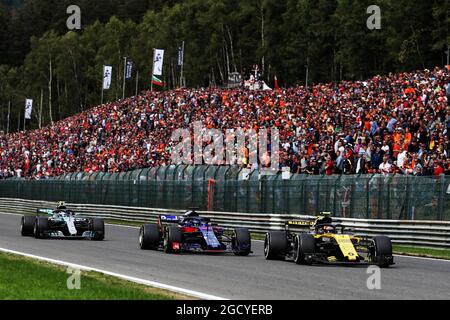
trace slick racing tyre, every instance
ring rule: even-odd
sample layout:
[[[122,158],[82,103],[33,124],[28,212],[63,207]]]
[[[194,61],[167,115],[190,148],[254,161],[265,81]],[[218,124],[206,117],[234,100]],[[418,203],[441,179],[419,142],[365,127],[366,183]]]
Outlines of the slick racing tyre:
[[[139,236],[139,245],[142,250],[150,249],[153,250],[157,250],[159,246],[160,242],[160,233],[158,225],[154,224],[146,224],[142,226],[141,225]]]
[[[99,218],[95,218],[93,219],[92,228],[95,233],[94,238],[93,236],[92,240],[100,241],[104,240],[105,234],[105,229],[104,220]]]
[[[234,231],[234,237],[233,235],[232,241],[233,253],[238,256],[247,256],[250,254],[251,250],[251,238],[249,230],[246,228],[236,228]]]
[[[35,216],[22,216],[21,223],[21,235],[24,236],[33,236],[34,232],[34,226],[36,218]]]
[[[287,237],[285,232],[277,231],[273,232],[267,232],[264,243],[264,254],[266,259],[269,260],[284,259],[287,251],[288,245]]]
[[[384,236],[375,236],[373,239],[373,247],[371,248],[372,260],[380,267],[388,267],[393,262],[392,251],[392,245],[391,241],[388,237]]]
[[[305,257],[307,253],[311,254],[315,252],[315,241],[314,237],[310,234],[299,234],[295,236],[294,241],[294,253],[293,257],[296,264],[311,264],[311,262],[306,260]]]
[[[177,227],[171,226],[166,229],[166,231],[164,239],[164,252],[167,253],[173,253],[177,254],[180,253],[181,249],[182,241],[182,233],[180,229]]]
[[[49,229],[49,227],[48,218],[44,217],[38,217],[35,219],[34,230],[34,237],[37,239],[42,239],[46,237],[46,233]]]

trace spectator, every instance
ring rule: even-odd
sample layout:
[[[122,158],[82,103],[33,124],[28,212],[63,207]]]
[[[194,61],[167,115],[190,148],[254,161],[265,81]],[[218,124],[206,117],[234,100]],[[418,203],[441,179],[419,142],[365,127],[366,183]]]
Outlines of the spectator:
[[[440,176],[440,175],[444,173],[444,171],[439,162],[435,161],[437,162],[434,162],[434,175],[436,178]]]
[[[397,163],[398,167],[403,167],[406,159],[407,157],[407,151],[401,147],[400,146],[400,151],[397,156]]]
[[[379,172],[384,174],[393,173],[392,161],[397,161],[398,173],[434,175],[441,170],[449,175],[448,163],[450,148],[450,110],[449,99],[450,77],[448,69],[436,69],[372,77],[364,81],[342,81],[338,83],[317,84],[307,89],[303,87],[288,88],[281,92],[213,89],[183,90],[160,92],[144,92],[138,96],[99,106],[73,116],[41,129],[0,135],[0,177],[5,178],[17,176],[35,179],[41,179],[79,171],[91,173],[98,172],[117,172],[171,164],[171,152],[175,143],[170,140],[173,131],[180,128],[193,129],[194,121],[201,121],[205,128],[217,129],[223,132],[229,129],[258,130],[262,128],[278,127],[280,134],[280,164],[289,166],[291,171],[312,174],[329,173],[346,174]],[[250,167],[248,147],[238,161],[241,166]]]
[[[381,148],[378,146],[377,146],[375,151],[371,158],[372,166],[374,168],[379,168],[379,167],[383,160],[382,151],[381,153]]]
[[[334,164],[332,160],[330,155],[327,156],[326,167],[326,175],[332,175],[334,172]]]
[[[393,168],[389,161],[389,156],[387,155],[386,154],[383,158],[383,162],[380,164],[379,169],[380,173],[386,175],[392,172],[393,170]]]
[[[344,171],[344,157],[343,157],[341,152],[338,151],[338,156],[336,160],[336,173],[338,174],[342,174]]]

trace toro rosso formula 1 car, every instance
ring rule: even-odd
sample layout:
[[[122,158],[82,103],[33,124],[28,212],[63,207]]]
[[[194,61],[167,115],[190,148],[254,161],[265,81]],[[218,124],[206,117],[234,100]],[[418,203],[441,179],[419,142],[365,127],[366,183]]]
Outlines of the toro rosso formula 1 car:
[[[82,217],[67,208],[63,202],[60,202],[56,209],[38,209],[36,216],[23,216],[21,222],[21,232],[22,236],[33,236],[37,239],[54,238],[80,239],[103,240],[105,235],[104,219]]]
[[[189,211],[184,215],[180,216],[164,215],[159,216],[156,224],[146,224],[141,227],[139,237],[139,245],[141,249],[148,249],[157,250],[161,248],[167,253],[194,252],[217,253],[232,252],[236,255],[243,256],[248,256],[251,252],[251,237],[248,229],[244,228],[236,228],[231,232],[227,232],[222,228],[211,223],[209,218],[201,217],[194,211]]]
[[[356,236],[346,232],[345,226],[338,224],[333,224],[330,213],[323,213],[314,221],[290,221],[286,223],[285,231],[267,232],[264,244],[264,252],[265,258],[269,260],[282,259],[289,259],[294,261],[298,264],[324,263],[329,264],[370,264],[377,265],[381,267],[388,267],[394,264],[392,252],[392,247],[391,240],[385,236],[365,237],[367,236]],[[306,232],[293,232],[289,229],[294,226],[311,228]]]

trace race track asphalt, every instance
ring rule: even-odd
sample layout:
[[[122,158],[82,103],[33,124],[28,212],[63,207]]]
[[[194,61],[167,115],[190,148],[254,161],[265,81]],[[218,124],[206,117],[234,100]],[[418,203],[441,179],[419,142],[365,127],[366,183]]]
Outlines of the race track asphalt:
[[[252,243],[253,254],[247,257],[239,257],[232,255],[215,255],[193,254],[169,255],[162,252],[144,251],[138,248],[138,229],[129,227],[106,225],[106,241],[99,242],[84,240],[79,241],[57,240],[38,240],[28,237],[22,237],[19,232],[20,216],[0,214],[0,248],[7,249],[96,268],[143,279],[153,281],[230,299],[265,299],[269,300],[288,299],[450,299],[450,262],[437,260],[406,257],[396,257],[394,266],[388,269],[381,269],[381,290],[371,290],[367,289],[367,267],[359,266],[299,266],[292,262],[282,261],[265,261],[263,254],[263,243],[257,240]]]

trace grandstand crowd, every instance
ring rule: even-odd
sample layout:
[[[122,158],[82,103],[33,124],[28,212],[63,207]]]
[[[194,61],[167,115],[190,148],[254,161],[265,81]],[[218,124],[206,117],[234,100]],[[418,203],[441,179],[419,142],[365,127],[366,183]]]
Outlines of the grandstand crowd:
[[[318,175],[379,173],[383,174],[430,175],[450,174],[450,68],[438,68],[431,70],[376,76],[365,81],[349,81],[270,91],[252,91],[240,89],[207,89],[154,92],[146,91],[139,96],[99,106],[41,129],[0,136],[0,177],[5,178],[16,176],[38,179],[56,176],[71,172],[121,172],[142,168],[170,164],[173,144],[170,137],[175,129],[189,127],[196,121],[202,121],[205,128],[232,129],[241,128],[258,130],[263,127],[278,127],[280,134],[280,167],[290,167],[291,172]],[[251,167],[247,159],[239,159],[239,165]]]

